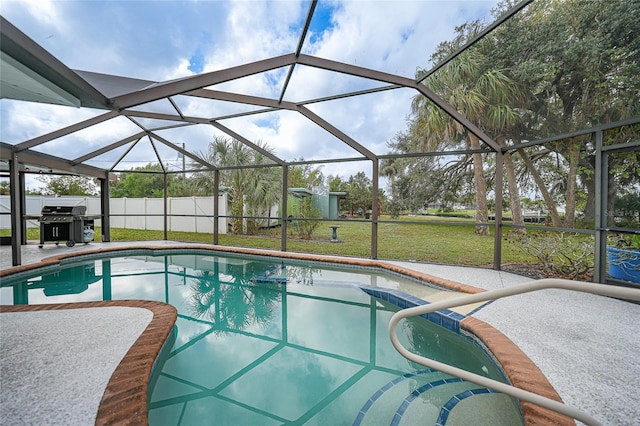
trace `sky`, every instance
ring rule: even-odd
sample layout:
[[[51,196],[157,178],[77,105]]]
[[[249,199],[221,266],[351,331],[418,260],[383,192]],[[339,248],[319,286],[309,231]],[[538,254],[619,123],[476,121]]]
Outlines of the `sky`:
[[[165,81],[217,70],[295,52],[310,4],[309,0],[253,1],[122,1],[2,0],[0,14],[70,68],[156,81]],[[349,1],[319,0],[302,53],[413,78],[417,70],[431,68],[430,57],[440,42],[452,39],[455,26],[476,19],[493,22],[491,12],[498,0],[450,1]],[[404,89],[309,105],[310,109],[374,153],[383,154],[388,151],[387,142],[405,129],[415,91]],[[286,111],[224,120],[220,122],[253,142],[267,143],[283,160],[358,157],[358,153],[297,113]],[[38,104],[2,99],[0,103],[1,141],[9,143],[18,143],[99,114],[104,111]],[[299,101],[387,85],[297,65],[284,100]],[[41,146],[35,149],[67,158],[75,158],[141,130],[131,122],[121,117]],[[288,67],[218,85],[214,89],[272,98],[279,98]],[[158,132],[164,137],[194,152],[203,152],[213,137],[223,133],[209,126],[201,125]],[[178,96],[175,101],[186,115],[216,117],[253,109],[242,105],[221,102],[214,104],[196,99]],[[361,170],[370,176],[371,162],[325,164],[323,173],[346,177]],[[127,155],[116,169],[125,169],[149,162],[149,145],[142,144]],[[182,161],[174,151],[159,146],[160,157],[171,167],[181,167]],[[118,151],[95,159],[88,164],[109,168],[124,152]],[[176,113],[165,100],[141,109],[151,111]]]

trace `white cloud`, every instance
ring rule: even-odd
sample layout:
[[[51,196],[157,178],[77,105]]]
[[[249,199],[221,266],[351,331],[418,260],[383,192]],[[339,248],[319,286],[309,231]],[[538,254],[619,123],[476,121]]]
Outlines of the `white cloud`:
[[[2,137],[3,141],[11,143],[19,143],[48,133],[105,112],[101,111],[63,106],[49,105],[19,101],[14,101],[5,99],[0,102],[2,117]]]
[[[417,66],[427,67],[429,57],[439,43],[449,38],[453,33],[454,27],[495,5],[496,1],[398,1],[354,1],[341,3],[341,7],[336,10],[334,27],[326,33],[321,42],[314,51],[315,55],[352,64],[376,69],[413,78]]]
[[[162,81],[192,75],[194,64],[207,72],[294,52],[307,14],[308,1],[215,1],[107,2],[15,1],[3,1],[2,15],[71,68]],[[497,0],[483,1],[334,1],[319,3],[303,53],[412,78],[418,68],[429,68],[429,56],[440,42],[451,38],[455,27],[470,19],[487,16]],[[404,89],[311,105],[307,107],[373,152],[385,153],[387,141],[405,128],[412,92]],[[295,158],[315,159],[360,156],[355,151],[296,112],[275,113],[275,119],[262,113],[222,122],[252,141],[267,141],[281,158],[288,160]],[[3,141],[17,143],[95,115],[95,111],[30,104],[18,105],[5,100],[1,104]],[[386,84],[297,65],[284,99],[297,102]],[[215,89],[278,99],[288,69],[281,69],[219,85]],[[207,118],[254,109],[243,105],[176,96],[181,109],[186,115]],[[186,142],[199,147],[217,131],[201,124],[182,135],[178,129],[166,132],[174,143]],[[84,137],[105,144],[119,140],[126,129],[115,128],[111,131],[96,127],[85,131]],[[369,164],[346,164],[326,166],[346,177],[363,168],[370,175]],[[58,155],[75,158],[76,154],[61,151],[68,144],[60,144]]]
[[[293,30],[292,25],[297,24],[304,18],[304,11],[301,3],[288,1],[282,2],[257,2],[235,1],[230,3],[228,14],[222,28],[217,35],[218,39],[213,47],[206,56],[205,71],[211,71],[218,70],[283,54],[292,52],[297,42],[298,31]]]
[[[11,0],[4,1],[2,6],[3,14],[8,13],[23,13],[32,17],[35,19],[39,27],[45,31],[53,29],[59,32],[64,32],[65,28],[64,21],[60,8],[60,3],[53,0]]]
[[[168,80],[172,80],[180,78],[189,76],[195,74],[189,68],[190,63],[189,59],[185,57],[179,59],[177,64],[173,67],[165,70],[161,79],[159,79],[163,81]]]

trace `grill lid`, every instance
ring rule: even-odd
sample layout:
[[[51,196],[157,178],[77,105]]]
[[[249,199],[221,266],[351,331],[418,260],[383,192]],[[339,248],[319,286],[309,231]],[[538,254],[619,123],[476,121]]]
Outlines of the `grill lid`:
[[[65,215],[80,216],[85,215],[86,211],[86,206],[43,206],[41,213],[43,216],[52,215]]]

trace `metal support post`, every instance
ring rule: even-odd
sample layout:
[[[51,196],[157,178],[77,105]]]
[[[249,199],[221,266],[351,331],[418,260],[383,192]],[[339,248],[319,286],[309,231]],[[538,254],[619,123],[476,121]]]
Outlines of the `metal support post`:
[[[608,169],[608,153],[603,152],[603,133],[601,130],[594,133],[596,150],[595,155],[595,170],[594,174],[595,184],[595,220],[594,227],[595,231],[594,252],[594,268],[593,281],[597,283],[605,283],[606,275],[606,263],[607,217]]]
[[[496,270],[501,270],[501,257],[502,235],[502,207],[503,187],[504,165],[504,155],[502,151],[496,151],[495,198],[495,221],[494,244],[494,264],[493,268]]]
[[[167,209],[168,201],[167,177],[166,171],[163,175],[163,202],[164,200],[163,209],[163,220],[164,237],[163,235],[164,240],[168,240],[168,219],[167,214],[168,208]]]
[[[214,200],[214,223],[213,242],[214,246],[219,244],[219,208],[220,198],[219,200],[220,194],[219,188],[220,180],[220,173],[217,168],[214,172],[214,186],[213,190]]]
[[[21,208],[21,195],[22,189],[19,184],[20,179],[19,174],[19,169],[18,154],[14,152],[9,165],[10,183],[10,206],[12,214],[11,215],[11,231],[12,237],[11,241],[12,249],[12,265],[14,266],[21,265],[21,243],[23,239],[23,229],[21,225],[23,216]]]
[[[26,201],[25,186],[25,174],[19,171],[19,180],[18,180],[20,199],[20,210],[22,214],[21,219],[21,229],[22,231],[21,244],[26,245],[27,243],[27,231],[28,231],[26,219],[23,218],[27,213]]]
[[[281,221],[281,251],[286,251],[287,224],[288,197],[288,165],[284,165],[282,170],[283,176],[282,180],[283,184],[282,190],[281,213],[280,211]]]
[[[372,173],[373,177],[372,182],[372,213],[371,236],[371,259],[378,259],[378,217],[379,195],[378,191],[379,185],[379,160],[375,157],[372,161]]]
[[[110,242],[110,195],[109,172],[104,179],[100,179],[101,197],[101,229],[102,227],[101,238],[102,242]]]

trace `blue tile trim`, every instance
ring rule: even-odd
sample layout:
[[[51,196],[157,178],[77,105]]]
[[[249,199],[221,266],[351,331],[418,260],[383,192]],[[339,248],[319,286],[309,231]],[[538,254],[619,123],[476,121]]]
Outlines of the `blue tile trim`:
[[[423,300],[396,290],[370,286],[366,285],[359,286],[363,291],[372,296],[393,304],[402,309],[424,305],[430,303]],[[454,332],[460,335],[460,322],[465,316],[447,309],[420,316],[436,324]]]
[[[442,408],[439,414],[439,416],[436,422],[436,425],[441,426],[445,425],[451,412],[456,405],[463,400],[469,397],[482,394],[493,393],[499,393],[496,391],[491,389],[485,388],[479,388],[465,391],[452,397]]]
[[[380,398],[383,394],[397,384],[405,380],[415,376],[425,374],[429,374],[435,372],[435,370],[429,369],[425,369],[416,371],[400,376],[389,382],[375,392],[373,396],[367,400],[367,401],[361,409],[352,426],[360,426],[367,412],[371,407],[376,400]]]
[[[495,302],[494,300],[490,300],[485,302],[467,314],[467,316],[472,316],[478,312],[479,311],[487,307]]]

